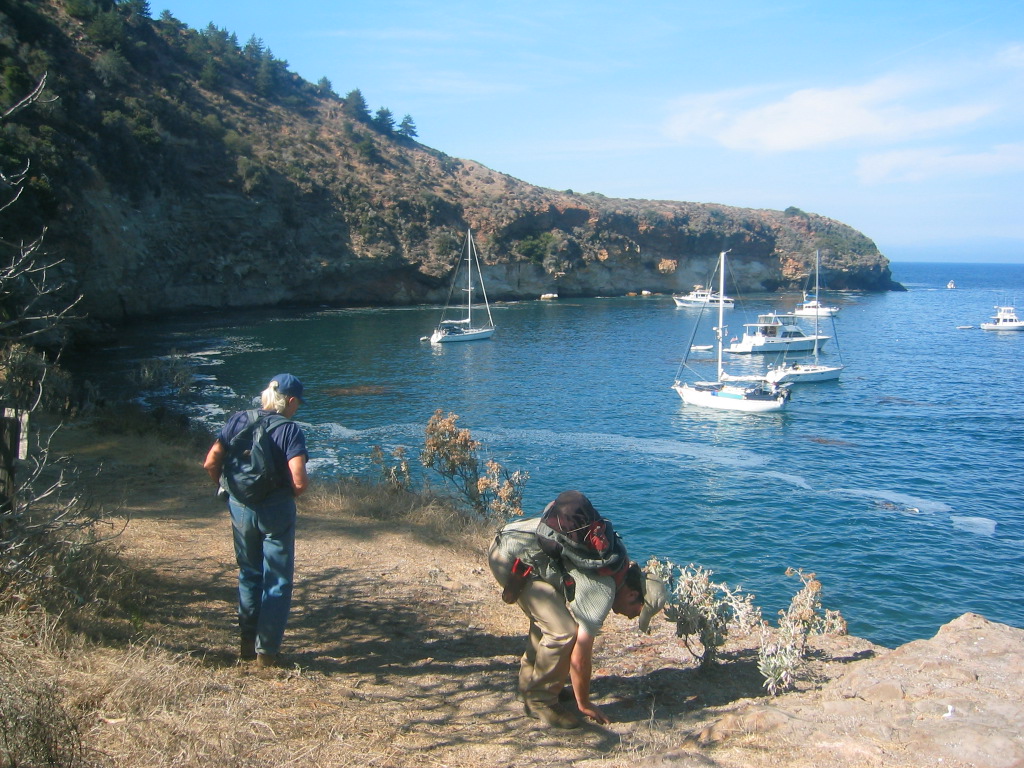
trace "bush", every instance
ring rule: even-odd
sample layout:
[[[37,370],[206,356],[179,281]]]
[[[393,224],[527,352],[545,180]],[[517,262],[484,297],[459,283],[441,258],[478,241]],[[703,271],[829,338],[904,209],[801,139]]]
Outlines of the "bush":
[[[470,431],[457,426],[458,415],[451,413],[445,415],[439,408],[427,423],[425,446],[420,457],[423,466],[434,470],[465,500],[479,517],[505,521],[510,517],[523,514],[521,508],[523,488],[530,477],[526,471],[510,472],[494,460],[481,461],[479,454],[482,444],[472,438]]]
[[[806,574],[800,569],[787,569],[786,576],[798,575],[804,586],[792,599],[788,610],[779,612],[778,628],[772,628],[761,616],[761,610],[754,603],[754,595],[712,580],[712,572],[695,565],[679,566],[670,561],[651,558],[646,569],[648,573],[660,579],[666,584],[668,595],[664,616],[677,624],[677,635],[683,638],[688,651],[700,662],[701,669],[707,669],[715,663],[731,629],[744,633],[760,630],[758,666],[769,694],[774,695],[792,686],[807,651],[807,642],[809,634],[846,634],[846,624],[839,612],[822,609],[820,599],[821,585],[813,573]],[[691,636],[700,642],[699,650],[692,647]]]

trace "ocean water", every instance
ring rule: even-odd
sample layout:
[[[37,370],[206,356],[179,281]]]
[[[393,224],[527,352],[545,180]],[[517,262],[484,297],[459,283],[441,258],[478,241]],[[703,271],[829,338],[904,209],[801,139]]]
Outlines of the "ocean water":
[[[797,385],[787,411],[774,414],[724,413],[687,407],[670,388],[696,323],[695,343],[712,343],[711,316],[675,307],[669,296],[520,302],[493,307],[498,332],[491,341],[433,346],[421,340],[436,324],[441,308],[359,309],[207,315],[126,329],[117,346],[91,358],[88,373],[108,389],[137,360],[175,350],[191,360],[199,387],[184,398],[149,392],[147,400],[179,409],[217,430],[229,413],[246,406],[273,375],[286,370],[304,379],[309,397],[297,418],[306,425],[313,475],[370,474],[370,449],[406,446],[415,457],[422,446],[426,422],[437,408],[460,415],[458,423],[484,444],[482,454],[529,473],[524,506],[533,515],[561,490],[580,489],[617,525],[636,561],[658,556],[711,569],[715,578],[754,593],[766,617],[773,618],[801,585],[785,568],[815,572],[822,583],[824,605],[842,611],[853,633],[888,646],[933,635],[940,625],[969,610],[1014,626],[1024,626],[1024,504],[1020,490],[1024,458],[1024,333],[982,332],[978,327],[1001,303],[1024,307],[1024,265],[894,263],[893,276],[909,289],[905,294],[822,293],[840,308],[824,358],[846,363],[841,381]],[[795,294],[746,297],[725,318],[732,336],[767,308],[789,309],[803,297]],[[758,366],[764,358],[730,358],[733,372]]]

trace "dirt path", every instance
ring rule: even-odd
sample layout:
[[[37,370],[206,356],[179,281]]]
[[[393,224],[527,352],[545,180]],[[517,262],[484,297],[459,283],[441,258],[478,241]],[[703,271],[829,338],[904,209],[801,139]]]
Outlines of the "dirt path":
[[[504,605],[485,565],[485,540],[455,543],[433,540],[416,526],[337,513],[313,513],[301,503],[294,607],[284,646],[286,669],[262,671],[236,661],[235,574],[227,511],[214,497],[199,454],[168,456],[144,438],[99,439],[84,425],[65,431],[63,447],[88,474],[102,467],[94,493],[105,504],[121,503],[131,519],[121,539],[126,554],[145,568],[152,601],[140,632],[151,637],[143,656],[179,666],[158,704],[145,714],[119,712],[113,682],[91,684],[109,692],[98,698],[99,722],[88,738],[124,765],[369,766],[635,766],[890,766],[1013,766],[1014,762],[958,760],[962,753],[908,748],[914,723],[899,725],[910,684],[871,696],[849,689],[852,670],[862,687],[892,679],[896,673],[868,673],[894,653],[853,637],[824,640],[796,691],[774,699],[764,697],[751,637],[731,646],[719,668],[700,675],[669,623],[658,620],[651,636],[638,635],[634,623],[613,615],[598,643],[594,684],[597,702],[614,721],[610,727],[589,725],[573,732],[552,731],[525,717],[513,693],[526,623],[517,608]],[[98,650],[80,674],[130,676],[119,652]],[[975,709],[986,699],[1018,696],[1024,674],[973,695]],[[935,683],[935,711],[923,707],[916,714],[934,724],[941,742],[946,689]],[[1009,758],[1024,755],[1019,736],[1009,734]],[[937,663],[928,674],[941,681],[946,668]],[[140,679],[131,685],[161,687],[154,679]]]

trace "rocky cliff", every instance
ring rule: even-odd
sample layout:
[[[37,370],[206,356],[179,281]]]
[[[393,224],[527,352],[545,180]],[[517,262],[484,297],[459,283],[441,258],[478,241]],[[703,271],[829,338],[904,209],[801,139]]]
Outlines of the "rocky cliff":
[[[47,250],[63,258],[66,275],[90,317],[114,320],[188,310],[289,304],[388,305],[444,301],[465,230],[472,228],[483,260],[489,296],[496,300],[531,298],[550,292],[573,296],[620,294],[632,291],[677,292],[707,280],[719,250],[732,249],[730,289],[743,293],[804,287],[817,249],[821,251],[823,281],[831,289],[896,290],[886,260],[867,237],[840,222],[791,208],[784,212],[670,201],[624,200],[539,188],[467,160],[451,158],[373,121],[347,99],[302,81],[272,59],[240,49],[223,30],[193,31],[167,14],[151,20],[136,3],[107,4],[14,0],[0,17],[7,56],[5,100],[47,74],[47,100],[18,115],[18,130],[8,132],[3,155],[35,158],[41,177],[14,222],[24,231],[47,224]]]

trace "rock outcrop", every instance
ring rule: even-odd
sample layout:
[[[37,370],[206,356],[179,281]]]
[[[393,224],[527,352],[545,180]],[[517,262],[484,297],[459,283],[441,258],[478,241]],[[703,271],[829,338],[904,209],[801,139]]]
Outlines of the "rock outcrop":
[[[821,688],[788,693],[767,705],[764,700],[740,700],[720,709],[712,721],[693,733],[686,747],[657,755],[637,763],[644,767],[761,765],[774,764],[756,757],[774,753],[779,765],[828,765],[834,768],[870,766],[944,766],[948,768],[1018,768],[1024,765],[1024,630],[989,621],[975,614],[966,614],[944,626],[930,639],[914,641],[889,651],[852,638],[827,638],[828,653],[847,668]]]

